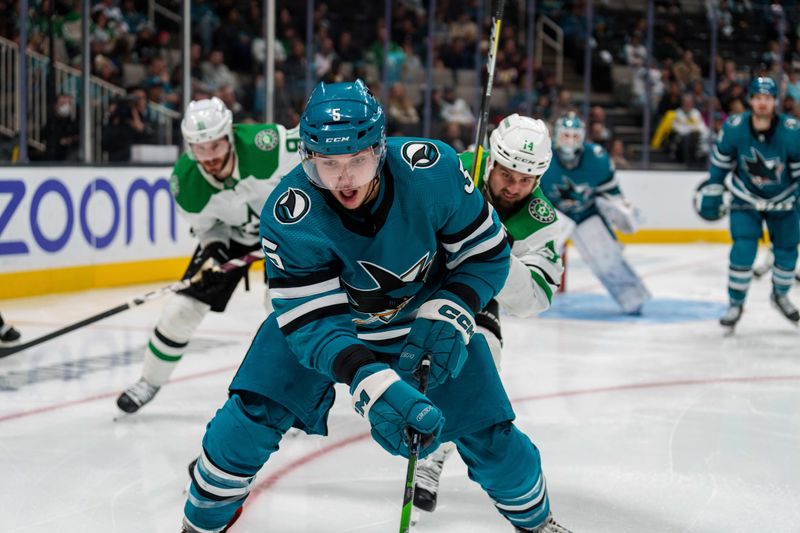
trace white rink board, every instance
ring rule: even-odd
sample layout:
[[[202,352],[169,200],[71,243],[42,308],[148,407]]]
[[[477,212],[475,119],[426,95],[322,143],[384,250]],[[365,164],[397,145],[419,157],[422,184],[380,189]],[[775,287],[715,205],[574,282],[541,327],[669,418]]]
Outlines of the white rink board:
[[[0,178],[0,273],[21,272],[46,268],[74,267],[189,256],[195,244],[187,224],[177,213],[169,188],[170,167],[42,167],[38,168],[8,168]]]
[[[75,267],[189,256],[194,246],[188,224],[178,215],[169,191],[170,167],[42,167],[38,168],[12,168],[0,178],[0,273],[21,272],[46,268]],[[624,194],[637,206],[643,217],[642,229],[708,230],[727,227],[725,220],[711,223],[701,220],[692,209],[694,190],[707,174],[700,172],[620,171],[617,175]]]

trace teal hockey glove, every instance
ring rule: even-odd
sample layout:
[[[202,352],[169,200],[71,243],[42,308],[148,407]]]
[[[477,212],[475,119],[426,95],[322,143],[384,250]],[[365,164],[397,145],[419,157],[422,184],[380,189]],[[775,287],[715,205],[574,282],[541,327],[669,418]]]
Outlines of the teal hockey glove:
[[[724,204],[724,195],[725,189],[724,185],[718,184],[713,184],[708,180],[700,185],[695,194],[694,202],[696,211],[699,216],[705,220],[714,221],[721,219],[726,214],[727,210]]]
[[[429,355],[431,362],[430,378],[434,383],[441,384],[449,377],[457,377],[466,361],[467,355],[467,345],[475,329],[474,316],[464,307],[452,299],[436,299],[427,302],[420,307],[405,344],[401,351],[398,368],[402,373],[414,373],[425,355]]]
[[[350,388],[355,410],[370,422],[372,438],[391,454],[408,457],[409,426],[423,435],[419,456],[423,457],[435,451],[440,443],[438,439],[445,422],[442,412],[424,395],[403,380],[386,363],[370,363],[358,368]]]

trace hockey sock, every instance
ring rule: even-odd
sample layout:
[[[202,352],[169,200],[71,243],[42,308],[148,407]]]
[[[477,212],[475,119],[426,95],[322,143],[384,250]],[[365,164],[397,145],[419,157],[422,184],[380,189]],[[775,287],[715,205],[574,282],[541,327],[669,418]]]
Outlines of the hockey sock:
[[[772,272],[773,292],[778,295],[784,295],[788,293],[794,280],[794,270],[783,270],[774,265]]]
[[[731,305],[741,306],[744,302],[753,276],[753,271],[751,267],[739,267],[731,265],[729,269],[728,288],[728,294]]]
[[[203,440],[203,451],[192,473],[192,483],[184,509],[185,518],[197,529],[219,530],[228,523],[247,498],[256,474],[267,460],[278,448],[280,440],[296,419],[288,410],[266,398],[243,392],[237,392],[232,394],[208,425]]]
[[[145,353],[142,375],[151,385],[159,387],[166,383],[180,360],[193,334],[210,308],[209,305],[181,294],[176,294],[167,301],[157,324],[150,336]]]
[[[504,422],[458,439],[457,444],[460,455],[468,467],[470,478],[479,483],[493,500],[498,511],[516,527],[527,529],[533,529],[544,523],[549,514],[549,504],[544,477],[541,470],[539,451],[531,441],[510,422]]]

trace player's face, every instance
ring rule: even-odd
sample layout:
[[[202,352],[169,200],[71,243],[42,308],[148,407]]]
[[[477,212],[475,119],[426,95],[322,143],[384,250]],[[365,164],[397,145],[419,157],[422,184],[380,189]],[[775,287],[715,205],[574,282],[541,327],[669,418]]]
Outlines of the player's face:
[[[576,152],[582,145],[582,136],[580,130],[576,129],[564,129],[558,133],[558,136],[556,140],[556,147],[572,153]]]
[[[315,155],[310,160],[313,165],[312,171],[316,173],[321,185],[330,190],[334,197],[347,209],[355,209],[372,199],[377,189],[371,184],[376,175],[380,159],[375,150],[369,148],[353,154],[335,155],[326,156],[322,155]]]
[[[489,191],[494,204],[502,210],[511,210],[520,202],[529,197],[537,186],[540,180],[540,176],[526,174],[506,168],[499,164],[495,164],[488,181]]]
[[[775,108],[775,98],[768,94],[756,94],[751,97],[750,102],[752,109],[754,115],[758,117],[767,117],[773,115]]]
[[[227,162],[230,149],[230,144],[227,138],[223,138],[201,143],[195,143],[190,145],[193,153],[197,161],[207,173],[214,175],[219,175]]]

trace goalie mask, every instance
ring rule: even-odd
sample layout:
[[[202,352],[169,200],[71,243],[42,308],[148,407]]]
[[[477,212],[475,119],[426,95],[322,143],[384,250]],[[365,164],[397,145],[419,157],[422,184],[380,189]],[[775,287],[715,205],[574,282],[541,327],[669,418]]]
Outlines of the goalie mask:
[[[574,168],[579,164],[580,156],[583,150],[586,130],[583,121],[579,118],[575,112],[570,112],[558,119],[556,123],[554,131],[555,141],[555,147],[560,161],[568,168]]]

